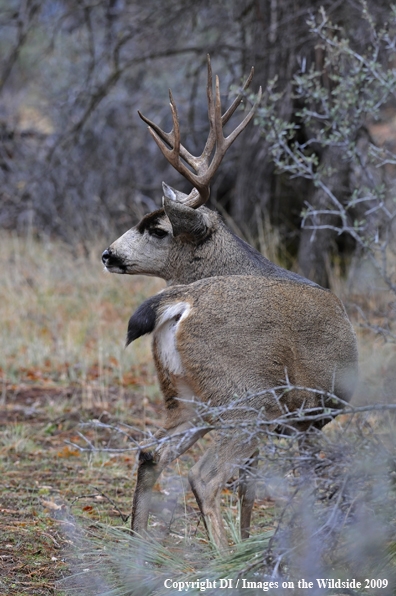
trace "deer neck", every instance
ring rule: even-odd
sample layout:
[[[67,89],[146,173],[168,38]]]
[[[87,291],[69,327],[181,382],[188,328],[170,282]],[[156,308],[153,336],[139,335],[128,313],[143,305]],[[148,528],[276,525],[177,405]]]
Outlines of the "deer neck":
[[[253,262],[246,244],[236,237],[220,220],[214,230],[201,242],[196,244],[192,243],[183,243],[182,238],[177,244],[169,257],[164,278],[168,285],[189,284],[200,279],[217,276],[234,275],[261,275],[257,264]],[[256,253],[258,259],[265,259],[260,254]],[[253,247],[249,250],[254,251]]]

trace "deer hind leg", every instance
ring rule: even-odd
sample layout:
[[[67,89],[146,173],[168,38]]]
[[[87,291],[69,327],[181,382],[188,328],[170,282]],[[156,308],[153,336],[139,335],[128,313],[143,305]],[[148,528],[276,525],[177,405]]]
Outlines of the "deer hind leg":
[[[257,449],[256,444],[251,442],[243,442],[240,437],[219,437],[217,441],[211,446],[189,472],[189,481],[203,517],[206,530],[213,538],[219,548],[223,550],[229,546],[221,516],[220,505],[220,498],[221,490],[235,470],[235,466],[240,466],[243,461],[247,461]]]
[[[239,470],[239,478],[238,495],[240,502],[240,527],[241,537],[243,540],[249,538],[250,530],[251,516],[256,494],[257,472],[259,450],[257,449],[246,463]]]
[[[171,428],[158,430],[154,435],[153,442],[157,443],[157,447],[153,446],[153,449],[148,448],[144,448],[140,451],[136,485],[133,499],[131,525],[132,533],[141,534],[146,531],[149,515],[152,491],[154,485],[164,468],[183,453],[209,430],[203,429],[195,429],[191,422],[185,421]]]

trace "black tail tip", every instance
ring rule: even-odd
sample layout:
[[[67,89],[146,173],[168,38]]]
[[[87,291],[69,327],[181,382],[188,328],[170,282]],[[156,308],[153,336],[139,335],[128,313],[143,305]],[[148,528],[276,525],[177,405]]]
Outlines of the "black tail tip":
[[[157,313],[157,309],[160,303],[161,297],[160,295],[156,295],[146,300],[142,305],[141,304],[129,320],[125,347],[127,347],[134,341],[140,337],[153,331],[155,327]]]

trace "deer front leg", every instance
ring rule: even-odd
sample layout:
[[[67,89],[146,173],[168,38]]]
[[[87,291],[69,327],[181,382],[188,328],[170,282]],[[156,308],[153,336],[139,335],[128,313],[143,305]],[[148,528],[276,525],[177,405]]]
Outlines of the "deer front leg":
[[[249,538],[250,530],[251,516],[256,494],[256,475],[258,463],[258,458],[259,452],[257,449],[247,463],[239,469],[239,478],[238,495],[240,502],[240,531],[242,540]]]
[[[195,429],[192,422],[183,422],[171,428],[166,429],[162,429],[156,432],[153,439],[159,445],[146,448],[143,447],[139,454],[139,460],[136,485],[133,499],[131,525],[132,532],[138,534],[144,533],[147,529],[148,520],[153,486],[157,480],[164,468],[183,453],[209,430],[203,429]]]

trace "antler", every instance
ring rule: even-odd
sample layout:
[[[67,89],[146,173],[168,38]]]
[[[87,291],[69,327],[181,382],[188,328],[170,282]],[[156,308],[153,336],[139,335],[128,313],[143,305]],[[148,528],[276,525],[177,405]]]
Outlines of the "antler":
[[[218,76],[216,76],[215,91],[215,101],[213,97],[211,61],[208,53],[207,57],[208,73],[207,89],[208,107],[208,114],[210,126],[209,134],[203,151],[200,156],[193,156],[180,142],[180,134],[178,112],[171,92],[169,89],[170,104],[173,122],[173,129],[168,133],[164,132],[160,127],[138,112],[141,119],[149,125],[149,131],[165,157],[177,171],[182,175],[195,187],[183,202],[191,207],[196,208],[204,204],[208,200],[210,192],[210,182],[221,162],[227,150],[237,137],[246,127],[252,118],[261,99],[262,91],[260,86],[257,101],[244,119],[228,137],[223,136],[223,127],[231,117],[243,99],[243,92],[248,88],[255,72],[253,66],[248,78],[243,85],[242,92],[238,95],[225,113],[221,117],[221,102]],[[181,157],[195,172],[195,174],[182,162]],[[210,163],[210,158],[216,144],[215,155]],[[170,145],[170,150],[166,145]]]

